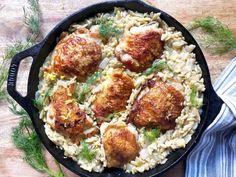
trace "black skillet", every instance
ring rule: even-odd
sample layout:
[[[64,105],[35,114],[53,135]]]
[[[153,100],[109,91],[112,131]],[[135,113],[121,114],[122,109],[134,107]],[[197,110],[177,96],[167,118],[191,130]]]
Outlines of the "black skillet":
[[[75,173],[81,176],[106,177],[113,177],[117,176],[126,177],[138,177],[155,176],[162,173],[173,166],[179,161],[185,157],[195,145],[206,126],[210,124],[218,113],[222,105],[222,100],[218,97],[213,89],[210,78],[208,67],[205,59],[201,50],[196,42],[189,32],[176,20],[166,13],[156,8],[136,0],[130,0],[126,1],[113,1],[95,4],[93,5],[78,11],[66,18],[57,25],[46,37],[42,42],[30,48],[15,55],[11,62],[7,84],[7,89],[9,93],[28,113],[31,118],[36,131],[43,144],[52,155],[56,159],[63,165]],[[38,75],[40,69],[49,53],[54,49],[58,38],[63,31],[67,31],[70,25],[76,22],[81,21],[98,13],[112,11],[114,7],[124,7],[124,8],[143,13],[148,12],[161,12],[161,17],[168,25],[176,28],[176,30],[181,31],[188,44],[192,44],[196,46],[194,50],[198,64],[200,65],[203,75],[205,88],[204,97],[204,104],[202,108],[201,121],[192,137],[191,141],[187,144],[185,148],[176,150],[168,155],[168,159],[166,163],[162,165],[158,165],[154,168],[143,173],[139,173],[134,175],[126,173],[120,169],[106,169],[101,173],[89,172],[84,170],[79,167],[76,162],[69,158],[65,159],[63,155],[63,151],[57,148],[54,143],[49,140],[45,132],[42,120],[39,119],[39,112],[33,105],[32,99],[34,99],[39,81]],[[17,74],[20,62],[28,56],[33,57],[33,62],[30,71],[28,82],[27,95],[24,97],[16,91],[16,84]]]

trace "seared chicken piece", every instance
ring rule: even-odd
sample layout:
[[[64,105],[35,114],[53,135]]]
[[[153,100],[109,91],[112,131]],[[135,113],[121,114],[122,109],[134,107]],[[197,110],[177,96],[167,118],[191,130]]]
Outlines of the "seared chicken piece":
[[[184,98],[180,91],[176,90],[174,87],[163,82],[158,78],[155,80],[150,80],[144,88],[143,91],[144,94],[136,100],[130,113],[128,117],[128,122],[131,122],[138,127],[142,127],[151,128],[159,127],[163,130],[167,130],[175,128],[176,122],[175,124],[175,119],[180,115],[182,110],[184,106]]]
[[[98,43],[99,39],[94,38],[88,29],[84,28],[80,28],[71,34],[62,39],[56,46],[52,56],[52,60],[51,67],[52,71],[61,76],[70,77],[76,76],[78,81],[85,81],[87,77],[96,71],[100,62],[101,62],[102,56],[101,48]]]
[[[136,136],[130,131],[126,125],[120,124],[122,125],[116,124],[112,125],[109,125],[105,130],[103,136],[103,142],[107,163],[107,167],[120,167],[125,164],[132,160],[136,159],[135,158],[139,153],[140,148],[136,140]]]
[[[74,143],[79,144],[81,139],[84,139],[92,136],[98,133],[99,131],[97,128],[92,125],[92,122],[87,119],[85,112],[82,111],[79,107],[79,106],[73,98],[72,95],[75,91],[75,87],[72,83],[70,86],[66,88],[67,87],[60,86],[54,93],[50,98],[53,111],[53,114],[50,116],[52,120],[54,117],[55,119],[53,124],[51,124],[52,128],[67,138],[72,139],[70,140]]]
[[[103,89],[96,95],[96,99],[95,100],[92,104],[92,109],[94,112],[97,119],[98,124],[100,124],[104,121],[109,121],[105,119],[109,114],[122,111],[123,110],[125,110],[127,104],[127,100],[128,100],[134,87],[134,84],[132,79],[121,69],[114,69],[111,74],[107,76],[106,80],[104,82]]]
[[[146,26],[144,27],[135,27],[131,28],[130,32],[126,33],[115,50],[116,57],[130,70],[136,72],[141,72],[150,67],[155,59],[160,57],[162,53],[164,44],[161,40],[161,34],[157,31],[151,26]]]

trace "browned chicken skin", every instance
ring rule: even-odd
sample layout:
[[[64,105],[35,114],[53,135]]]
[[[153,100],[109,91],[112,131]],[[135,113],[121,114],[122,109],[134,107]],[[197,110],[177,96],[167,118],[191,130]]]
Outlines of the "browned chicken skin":
[[[164,44],[161,40],[161,34],[154,30],[146,28],[148,27],[143,27],[143,31],[141,33],[140,30],[137,32],[131,32],[125,35],[118,45],[115,50],[115,53],[118,59],[130,70],[136,72],[141,72],[143,71],[152,65],[153,61],[157,58],[159,58],[162,53]]]
[[[180,115],[182,110],[184,106],[184,98],[182,94],[177,90],[173,87],[163,82],[157,77],[156,80],[150,80],[144,88],[143,90],[145,94],[135,102],[131,111],[128,117],[128,122],[132,122],[135,126],[140,127],[152,128],[159,127],[163,130],[173,129],[176,125],[175,120]]]
[[[55,49],[54,53],[52,57],[52,65],[51,67],[52,71],[59,75],[62,75],[66,77],[75,76],[76,76],[78,81],[85,81],[88,76],[95,72],[102,58],[102,56],[101,47],[100,47],[92,36],[88,29],[84,28],[81,28],[76,31],[62,39],[57,45]]]
[[[105,130],[103,137],[103,143],[105,151],[107,162],[107,167],[120,167],[125,164],[132,160],[136,159],[135,158],[139,153],[140,148],[136,140],[136,139],[135,135],[128,130],[127,126],[123,125],[109,125]]]
[[[92,109],[94,112],[97,119],[97,123],[100,124],[104,121],[106,121],[106,118],[109,114],[122,111],[123,110],[125,110],[127,104],[127,100],[128,100],[134,87],[133,81],[128,75],[124,73],[122,69],[114,69],[114,71],[108,76],[104,82],[105,86],[104,86],[103,90],[96,95],[96,99],[92,104]]]
[[[62,87],[62,86],[57,89],[51,98],[51,102],[53,109],[54,114],[51,118],[55,117],[55,121],[54,125],[52,125],[55,130],[60,133],[64,136],[68,138],[70,138],[73,143],[79,144],[81,139],[84,139],[92,136],[98,133],[99,131],[98,129],[94,127],[90,121],[86,118],[86,114],[79,107],[79,106],[73,98],[72,96],[73,92],[74,94],[75,88],[73,84],[68,87],[69,88]],[[89,133],[85,133],[85,131],[89,129],[90,129]]]

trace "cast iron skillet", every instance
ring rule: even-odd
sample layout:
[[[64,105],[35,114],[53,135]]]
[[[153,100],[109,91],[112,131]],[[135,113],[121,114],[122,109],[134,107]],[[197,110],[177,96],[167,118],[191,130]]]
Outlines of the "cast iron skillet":
[[[117,176],[126,177],[139,177],[154,176],[164,172],[165,171],[176,164],[179,160],[185,157],[195,145],[204,129],[212,122],[219,111],[223,102],[216,94],[212,87],[208,67],[202,52],[195,40],[187,30],[176,20],[165,12],[137,0],[130,0],[128,1],[113,1],[96,4],[78,11],[66,18],[57,25],[46,37],[42,42],[26,50],[21,52],[14,56],[11,62],[7,84],[7,89],[9,93],[27,112],[31,118],[36,131],[43,144],[52,155],[56,159],[63,165],[75,173],[81,176],[106,177],[113,177]],[[32,99],[34,99],[38,84],[39,84],[39,80],[38,76],[40,67],[42,66],[46,58],[56,45],[56,40],[62,32],[67,30],[72,23],[81,21],[98,13],[112,11],[114,7],[121,7],[142,13],[147,12],[161,12],[161,17],[168,25],[176,28],[176,30],[181,31],[188,44],[194,44],[196,47],[194,51],[197,61],[201,68],[203,74],[204,82],[206,89],[204,93],[204,104],[202,108],[201,121],[193,135],[191,140],[184,149],[178,149],[168,155],[168,159],[166,163],[162,165],[157,165],[157,167],[143,173],[139,173],[134,175],[126,173],[120,169],[105,169],[103,173],[97,173],[93,172],[91,173],[80,168],[75,161],[69,158],[65,159],[63,157],[63,151],[57,148],[54,143],[50,141],[45,133],[42,120],[39,119],[39,112],[33,105]],[[27,95],[24,97],[16,91],[16,84],[17,74],[20,62],[30,55],[33,59],[28,81]]]

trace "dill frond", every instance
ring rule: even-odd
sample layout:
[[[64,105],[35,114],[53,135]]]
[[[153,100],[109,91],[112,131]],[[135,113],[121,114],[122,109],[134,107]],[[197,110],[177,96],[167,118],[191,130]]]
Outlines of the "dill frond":
[[[82,147],[82,149],[79,154],[81,157],[82,158],[88,161],[92,161],[95,157],[96,154],[94,150],[93,152],[93,150],[89,148],[88,144],[84,141],[79,142],[81,143]]]
[[[116,23],[114,21],[104,17],[101,17],[101,18],[98,23],[99,23],[99,32],[101,36],[105,37],[109,37],[118,36],[121,32],[121,31],[118,27]]]
[[[46,90],[45,91],[45,92],[38,97],[39,98],[33,99],[33,101],[34,105],[37,109],[41,111],[42,110],[45,103],[48,99],[52,91],[52,88],[50,87]]]
[[[5,69],[5,64],[3,65],[1,65],[0,74],[0,100],[3,100],[6,96],[5,85],[4,85],[8,75],[8,72],[6,68]]]
[[[30,41],[28,40],[24,42],[22,41],[16,41],[11,43],[13,44],[8,45],[5,49],[3,59],[5,60],[9,60],[13,58],[13,56],[14,56],[18,53],[32,46],[34,44]]]
[[[31,120],[27,113],[23,108],[19,107],[17,103],[13,100],[12,99],[8,99],[9,107],[10,111],[16,115],[21,119],[17,127],[13,128],[12,134],[12,138],[13,142],[18,149],[22,150],[22,151],[24,155],[23,159],[36,170],[46,173],[51,177],[64,177],[64,175],[61,168],[60,167],[58,172],[54,172],[49,169],[43,154],[42,146],[41,142],[33,128]],[[59,166],[58,162],[57,165]]]
[[[201,106],[201,102],[200,104],[197,98],[198,94],[197,87],[194,85],[193,85],[190,87],[191,91],[189,95],[190,97],[190,101],[192,106],[198,108]]]
[[[90,86],[98,80],[101,75],[101,72],[98,71],[93,74],[94,75],[89,76],[85,83],[84,83],[80,89],[80,91],[78,95],[77,94],[77,99],[79,103],[83,103],[85,99],[86,95],[90,90]]]
[[[167,61],[160,60],[159,61],[155,61],[150,68],[147,69],[142,73],[147,76],[157,71],[163,70],[165,67],[168,67],[167,63],[165,62]]]
[[[203,46],[207,48],[211,53],[216,54],[223,54],[231,51],[236,50],[236,37],[230,29],[216,18],[209,16],[204,18],[195,20],[190,23],[187,27],[188,30],[193,30],[199,28],[204,29],[202,30],[206,33],[206,37],[202,39]]]
[[[27,9],[29,10],[27,12],[25,8],[23,8],[24,12],[25,19],[25,23],[28,27],[32,33],[33,35],[38,36],[40,32],[40,18],[41,14],[38,0],[28,0],[29,6],[31,6]]]
[[[154,140],[160,136],[160,128],[154,128],[156,129],[145,130],[144,132],[144,136],[147,141],[148,139],[148,142],[152,143]]]

